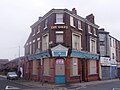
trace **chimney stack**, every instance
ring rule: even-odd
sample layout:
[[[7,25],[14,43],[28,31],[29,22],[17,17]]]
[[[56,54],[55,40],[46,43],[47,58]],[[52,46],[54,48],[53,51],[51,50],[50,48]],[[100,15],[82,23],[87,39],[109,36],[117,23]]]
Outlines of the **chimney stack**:
[[[91,14],[87,16],[86,15],[86,19],[92,23],[94,24],[95,23],[94,20],[94,16],[95,15]]]
[[[74,7],[71,12],[72,12],[72,13],[77,15],[77,11]]]

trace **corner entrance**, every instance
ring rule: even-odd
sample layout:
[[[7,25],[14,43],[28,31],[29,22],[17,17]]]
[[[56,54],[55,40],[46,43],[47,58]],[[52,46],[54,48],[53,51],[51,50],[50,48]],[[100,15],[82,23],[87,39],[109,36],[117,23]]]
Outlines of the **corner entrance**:
[[[64,59],[60,58],[58,59],[56,59],[55,66],[55,83],[58,84],[64,84],[65,82],[65,66]]]

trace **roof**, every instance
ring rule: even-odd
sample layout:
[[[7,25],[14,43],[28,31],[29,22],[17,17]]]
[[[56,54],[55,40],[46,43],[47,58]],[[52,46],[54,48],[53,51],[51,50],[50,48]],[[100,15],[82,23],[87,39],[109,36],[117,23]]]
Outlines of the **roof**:
[[[4,64],[10,61],[7,59],[0,59],[0,64]]]
[[[76,18],[89,24],[97,28],[99,28],[99,26],[95,24],[94,24],[87,20],[87,19],[75,14],[71,13],[71,11],[67,9],[52,9],[42,17],[31,26],[31,28],[33,28],[45,19],[49,16],[54,13],[66,13]]]

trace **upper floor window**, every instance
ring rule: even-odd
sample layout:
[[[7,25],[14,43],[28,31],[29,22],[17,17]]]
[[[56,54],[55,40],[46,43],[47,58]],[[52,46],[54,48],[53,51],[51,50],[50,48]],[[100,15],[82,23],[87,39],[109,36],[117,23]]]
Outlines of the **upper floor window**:
[[[70,25],[74,27],[75,27],[74,24],[74,19],[71,15],[70,18]]]
[[[97,33],[95,27],[94,29],[93,27],[94,35],[97,36]]]
[[[105,34],[99,34],[99,40],[101,41],[105,41]]]
[[[72,48],[76,50],[81,50],[81,35],[77,34],[74,34],[73,32],[72,37]]]
[[[98,53],[97,52],[97,44],[95,43],[97,43],[96,39],[94,39],[90,38],[90,52],[94,54]]]
[[[81,22],[82,21],[78,20],[78,29],[81,30],[82,30],[81,26]]]
[[[56,23],[54,24],[64,24],[63,19],[63,14],[56,14]]]
[[[88,25],[88,33],[92,34],[90,33],[93,33],[91,31],[91,27],[92,26]]]
[[[35,31],[36,29],[34,27],[32,36],[35,36]]]
[[[56,43],[63,43],[63,31],[56,31]]]
[[[45,21],[45,24],[44,29],[46,29],[47,28],[48,20],[47,18]]]
[[[40,42],[41,44],[40,38],[37,38],[37,45],[38,47],[36,48],[40,48]]]
[[[49,36],[50,35],[46,34],[42,36],[42,50],[45,51],[49,48]]]
[[[40,31],[40,25],[38,25],[38,28],[37,33],[41,32]]]

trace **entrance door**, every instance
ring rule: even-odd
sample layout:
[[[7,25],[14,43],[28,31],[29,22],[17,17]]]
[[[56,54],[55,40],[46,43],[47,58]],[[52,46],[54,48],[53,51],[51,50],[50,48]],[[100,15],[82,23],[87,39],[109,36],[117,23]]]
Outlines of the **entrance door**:
[[[55,68],[55,83],[58,84],[64,84],[65,82],[65,68],[64,59],[56,59]]]

